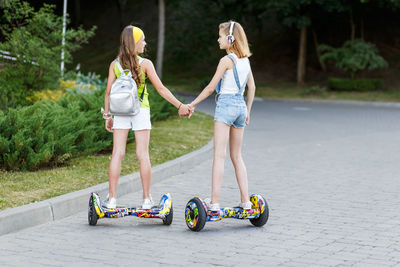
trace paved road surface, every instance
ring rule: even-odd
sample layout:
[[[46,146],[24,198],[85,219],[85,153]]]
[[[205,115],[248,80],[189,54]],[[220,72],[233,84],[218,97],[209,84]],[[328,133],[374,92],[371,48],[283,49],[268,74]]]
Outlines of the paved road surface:
[[[175,214],[172,226],[163,226],[160,220],[129,217],[116,220],[102,219],[95,228],[88,225],[86,212],[57,221],[0,237],[0,266],[55,266],[60,265],[87,266],[95,264],[100,266],[183,265],[193,264],[208,265],[301,266],[400,266],[400,109],[320,103],[309,103],[258,101],[254,105],[250,126],[246,128],[243,152],[248,171],[250,192],[256,192],[265,196],[270,206],[270,220],[264,228],[255,228],[249,222],[230,219],[208,224],[197,234],[188,230],[184,220],[184,205],[194,195],[206,197],[210,194],[211,158],[186,172],[153,185],[152,190],[153,198],[159,198],[163,192],[171,192],[174,202]],[[239,194],[231,163],[227,160],[221,199],[221,206],[231,206],[239,202]],[[141,191],[121,197],[120,202],[129,203],[140,203]],[[208,102],[200,105],[199,110],[212,112],[213,101],[210,97]]]

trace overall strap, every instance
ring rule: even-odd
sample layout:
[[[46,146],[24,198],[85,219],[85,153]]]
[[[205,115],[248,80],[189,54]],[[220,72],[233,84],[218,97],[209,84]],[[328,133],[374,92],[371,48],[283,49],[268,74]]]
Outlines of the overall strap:
[[[242,86],[239,90],[239,93],[237,94],[243,94],[244,91],[247,83],[248,79],[250,73],[248,73],[246,77],[245,81]]]
[[[222,78],[221,78],[216,87],[215,90],[217,94],[220,94],[221,86],[222,82]]]
[[[232,55],[228,54],[227,56],[233,61],[234,67],[234,73],[236,84],[238,84],[238,80],[236,68],[235,61]],[[222,78],[221,78],[216,87],[215,90],[217,94],[220,94],[222,82]],[[239,87],[240,89],[240,86]]]
[[[238,94],[242,94],[244,92],[245,86],[246,86],[249,75],[249,72],[247,75],[244,83],[242,84],[244,85],[240,85],[239,77],[237,71],[235,60],[233,56],[229,54],[227,55],[233,62],[233,72],[236,84],[239,89],[239,90]]]

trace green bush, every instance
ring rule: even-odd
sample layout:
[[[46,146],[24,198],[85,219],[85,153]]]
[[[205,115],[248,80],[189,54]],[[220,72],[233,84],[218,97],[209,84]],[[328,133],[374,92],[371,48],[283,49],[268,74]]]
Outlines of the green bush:
[[[176,107],[175,107],[161,97],[156,90],[151,87],[148,87],[149,93],[149,98],[151,113],[151,121],[157,121],[164,120],[171,116],[176,115],[178,114],[177,111]]]
[[[79,102],[64,100],[59,103],[52,101],[40,101],[31,106],[24,107],[19,109],[9,109],[7,116],[1,116],[0,123],[0,150],[1,156],[0,161],[0,165],[7,170],[33,170],[47,166],[53,166],[61,164],[79,152],[84,154],[98,151],[110,145],[113,140],[103,132],[103,122],[98,112],[91,110],[84,112],[81,111]]]
[[[341,69],[347,73],[353,78],[359,72],[365,70],[371,70],[385,68],[389,65],[388,64],[383,57],[380,56],[378,50],[374,44],[366,42],[360,39],[345,41],[342,47],[336,48],[326,45],[319,45],[318,48],[323,54],[320,59],[322,61],[328,60],[332,60],[336,61],[336,66]]]
[[[100,113],[100,109],[104,104],[104,95],[105,87],[90,94],[73,91],[67,93],[57,102],[49,100],[36,102],[32,105],[16,109],[10,108],[6,114],[0,110],[0,168],[8,170],[34,170],[44,167],[51,167],[66,163],[72,157],[82,154],[90,154],[110,148],[112,144],[112,135],[104,129],[104,121]],[[155,90],[150,89],[151,120],[153,121],[165,119],[172,115],[178,114],[176,108],[163,99]],[[134,140],[131,132],[129,140]]]
[[[355,79],[335,78],[329,78],[328,81],[328,86],[331,90],[342,91],[369,91],[380,90],[384,88],[384,84],[383,80],[379,79]]]

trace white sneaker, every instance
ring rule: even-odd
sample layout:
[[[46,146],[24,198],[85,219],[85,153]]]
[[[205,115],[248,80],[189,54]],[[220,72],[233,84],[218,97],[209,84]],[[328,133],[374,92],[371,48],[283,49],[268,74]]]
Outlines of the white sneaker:
[[[116,198],[108,198],[103,202],[102,206],[108,209],[115,209],[116,207]]]
[[[208,198],[203,201],[205,202],[208,209],[208,210],[213,211],[218,211],[220,210],[220,206],[219,203],[211,203],[211,200]]]
[[[147,199],[143,199],[142,208],[143,209],[151,209],[154,205],[154,203],[151,197],[149,198],[151,199],[145,198]]]
[[[244,203],[240,203],[239,206],[240,207],[246,210],[248,210],[252,209],[252,202],[248,201]]]

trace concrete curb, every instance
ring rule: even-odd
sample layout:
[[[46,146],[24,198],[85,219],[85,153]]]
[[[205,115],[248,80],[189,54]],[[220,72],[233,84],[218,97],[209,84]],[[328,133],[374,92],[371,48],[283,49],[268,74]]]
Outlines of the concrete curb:
[[[18,207],[5,210],[0,212],[0,235],[2,235],[37,225],[61,219],[87,209],[89,196],[91,192],[97,192],[104,197],[108,191],[108,182],[101,184],[46,200]],[[175,159],[156,166],[152,168],[152,184],[182,173],[208,158],[213,148],[213,142],[211,141],[200,149]],[[118,195],[121,196],[141,189],[141,184],[139,172],[137,172],[119,178]]]
[[[350,100],[335,100],[313,99],[290,98],[283,98],[263,97],[254,97],[255,102],[261,101],[282,102],[292,103],[290,102],[297,103],[315,103],[334,104],[354,106],[368,106],[375,107],[396,108],[400,108],[400,102],[392,102],[372,101]],[[196,97],[197,95],[190,93],[181,93],[180,91],[179,96],[186,97]]]
[[[262,101],[283,102],[304,103],[313,103],[334,104],[342,105],[359,106],[384,107],[389,108],[400,108],[400,103],[398,102],[389,102],[369,101],[347,100],[331,100],[311,99],[307,99],[285,98],[265,98],[255,97],[254,101]]]

